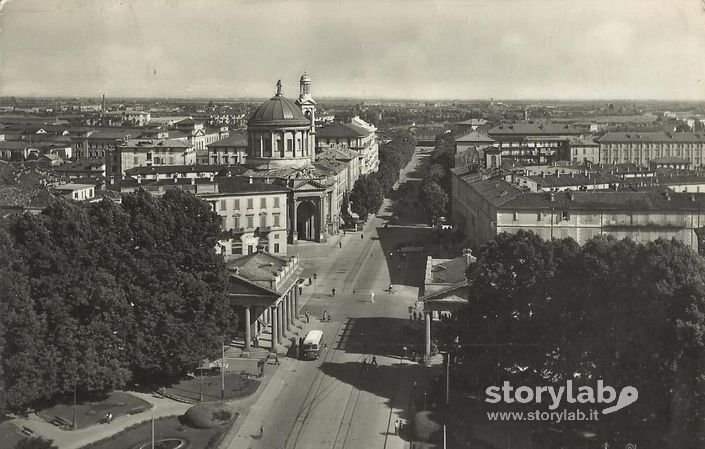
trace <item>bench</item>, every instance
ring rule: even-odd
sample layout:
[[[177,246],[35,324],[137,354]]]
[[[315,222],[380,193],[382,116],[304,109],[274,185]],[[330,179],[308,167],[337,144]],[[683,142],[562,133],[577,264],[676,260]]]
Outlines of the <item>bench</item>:
[[[127,413],[129,415],[133,415],[141,413],[145,411],[148,407],[146,406],[139,406],[129,410]]]
[[[51,422],[56,425],[62,428],[72,428],[73,424],[67,420],[59,416],[55,416],[53,420]]]

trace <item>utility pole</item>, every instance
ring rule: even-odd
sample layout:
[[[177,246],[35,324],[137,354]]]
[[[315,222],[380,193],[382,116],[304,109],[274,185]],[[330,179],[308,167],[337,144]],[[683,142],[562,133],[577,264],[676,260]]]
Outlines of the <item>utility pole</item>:
[[[151,412],[151,449],[154,449],[155,445],[155,420],[154,411],[156,407],[156,405],[152,405]]]

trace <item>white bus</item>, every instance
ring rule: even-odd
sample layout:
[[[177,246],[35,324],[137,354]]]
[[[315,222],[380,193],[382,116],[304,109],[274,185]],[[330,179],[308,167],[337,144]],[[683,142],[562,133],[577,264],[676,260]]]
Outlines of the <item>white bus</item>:
[[[319,358],[320,349],[322,342],[323,332],[320,330],[310,330],[307,334],[304,340],[303,345],[303,358],[307,360],[313,360]]]

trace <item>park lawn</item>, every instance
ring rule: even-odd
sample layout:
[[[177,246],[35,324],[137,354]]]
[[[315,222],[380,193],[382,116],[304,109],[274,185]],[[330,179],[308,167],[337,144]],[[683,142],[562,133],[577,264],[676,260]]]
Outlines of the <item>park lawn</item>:
[[[185,425],[180,422],[178,417],[168,417],[155,420],[155,442],[164,439],[170,439],[175,438],[184,440],[189,443],[186,447],[189,449],[205,449],[211,447],[209,444],[212,440],[219,438],[222,434],[228,430],[229,426],[224,426],[219,428],[207,429],[195,429]],[[147,444],[151,442],[151,422],[147,422],[131,427],[105,440],[93,443],[80,449],[137,449],[143,444]]]
[[[213,376],[207,376],[184,379],[169,387],[164,389],[167,394],[176,396],[196,402],[200,401],[202,392],[202,397],[204,402],[221,400],[221,375],[215,375]],[[260,383],[259,380],[244,377],[238,374],[225,374],[225,399],[229,400],[241,398],[250,395],[256,391]]]
[[[0,447],[14,448],[17,442],[25,438],[14,425],[9,422],[2,422],[0,425]]]
[[[114,418],[136,412],[139,410],[145,411],[150,409],[150,404],[128,393],[116,391],[109,393],[102,400],[82,400],[79,395],[76,410],[76,428],[85,428],[102,422],[108,413],[112,413]],[[71,424],[73,413],[73,402],[65,402],[40,410],[37,414],[50,423],[58,417],[62,418],[67,423]]]

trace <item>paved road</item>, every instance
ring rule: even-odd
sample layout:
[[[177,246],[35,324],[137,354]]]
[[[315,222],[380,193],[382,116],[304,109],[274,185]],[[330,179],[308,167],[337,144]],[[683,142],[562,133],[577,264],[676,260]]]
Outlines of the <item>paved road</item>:
[[[260,448],[275,449],[315,449],[398,448],[405,447],[405,442],[394,433],[394,420],[403,418],[409,399],[412,382],[422,368],[407,361],[402,365],[399,357],[401,346],[406,343],[405,331],[410,327],[408,307],[415,304],[419,288],[423,282],[424,254],[390,255],[397,243],[424,239],[430,230],[411,226],[391,226],[386,230],[383,225],[392,213],[390,200],[385,200],[378,216],[371,218],[363,231],[340,236],[342,248],[338,247],[338,237],[324,245],[302,244],[290,247],[290,253],[299,254],[308,275],[315,271],[318,275],[314,292],[305,305],[312,317],[321,317],[324,310],[332,314],[332,321],[323,323],[316,318],[307,327],[323,329],[326,347],[318,361],[304,361],[285,359],[260,398],[223,446],[232,449]],[[362,360],[370,361],[374,354],[379,367],[364,370]],[[422,161],[415,157],[407,168],[412,170]],[[370,302],[370,291],[375,291],[374,303]],[[387,292],[390,282],[394,287],[394,293]],[[337,290],[334,298],[331,293],[332,288]]]

